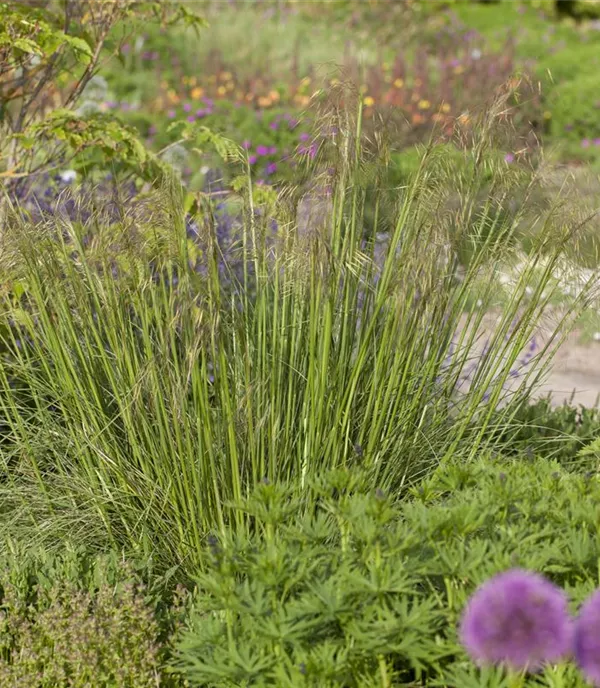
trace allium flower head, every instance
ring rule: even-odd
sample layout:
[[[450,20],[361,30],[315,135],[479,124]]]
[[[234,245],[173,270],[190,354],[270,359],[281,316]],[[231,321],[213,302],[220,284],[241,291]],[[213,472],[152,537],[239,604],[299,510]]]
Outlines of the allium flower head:
[[[575,625],[574,650],[576,661],[590,683],[596,686],[600,686],[600,590],[597,590],[584,604]]]
[[[572,625],[567,606],[567,598],[564,592],[541,575],[520,569],[512,569],[490,579],[475,592],[468,603],[463,616],[460,629],[461,642],[473,660],[480,664],[504,664],[516,670],[538,670],[546,663],[557,661],[570,650],[572,639]]]

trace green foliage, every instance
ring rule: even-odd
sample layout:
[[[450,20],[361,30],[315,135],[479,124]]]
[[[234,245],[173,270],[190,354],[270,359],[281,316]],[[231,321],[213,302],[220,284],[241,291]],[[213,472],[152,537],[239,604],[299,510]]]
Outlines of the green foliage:
[[[316,506],[299,519],[296,514],[307,510],[307,501],[294,498],[293,492],[273,485],[261,486],[253,497],[238,507],[251,517],[256,534],[247,538],[213,538],[211,562],[206,573],[197,580],[198,590],[189,629],[179,647],[185,674],[193,686],[371,686],[390,685],[390,680],[405,682],[447,654],[448,647],[436,641],[443,620],[432,597],[427,597],[412,567],[399,565],[419,542],[416,535],[396,526],[397,513],[382,492],[375,496],[351,495],[353,480],[350,473],[339,473],[315,486],[313,495]]]
[[[568,45],[554,53],[545,55],[536,65],[536,74],[542,81],[546,89],[551,90],[554,84],[559,85],[566,81],[570,81],[596,74],[600,66],[600,45],[597,41],[593,43],[580,43]]]
[[[252,515],[253,533],[243,537],[231,532],[212,540],[206,553],[211,563],[199,580],[190,620],[177,645],[179,664],[192,686],[385,686],[418,685],[468,688],[510,685],[500,670],[479,670],[468,662],[457,640],[456,628],[465,603],[475,588],[495,573],[516,566],[540,571],[568,590],[574,609],[597,586],[597,563],[600,551],[595,503],[600,496],[599,477],[566,473],[555,461],[543,460],[493,461],[488,455],[471,464],[445,462],[413,492],[413,499],[398,505],[380,490],[366,492],[360,474],[340,471],[312,483],[301,499],[291,489],[265,484],[237,507]],[[527,686],[556,686],[560,675],[568,686],[584,686],[573,667],[561,666],[525,681]]]
[[[3,68],[0,78],[0,173],[2,177],[20,177],[54,167],[57,159],[78,169],[105,167],[118,163],[114,168],[132,170],[142,178],[152,181],[162,178],[165,171],[154,157],[148,153],[134,131],[107,117],[75,115],[74,109],[98,68],[112,29],[123,22],[155,17],[165,25],[178,21],[197,29],[203,21],[178,3],[136,2],[129,0],[116,0],[108,4],[98,0],[66,0],[62,3],[50,3],[42,8],[26,3],[0,3],[0,58]],[[46,146],[36,145],[41,140]]]
[[[69,549],[57,556],[21,548],[0,558],[0,685],[42,688],[73,688],[86,686],[136,688],[156,686],[159,679],[164,686],[177,685],[175,676],[163,668],[169,640],[182,613],[183,596],[176,596],[170,609],[165,609],[156,589],[148,588],[142,580],[149,571],[148,566],[134,568],[114,555],[95,556],[78,549]]]
[[[589,159],[592,155],[598,156],[598,147],[593,144],[594,139],[600,138],[600,125],[598,95],[600,80],[597,71],[556,85],[549,94],[547,105],[548,109],[551,114],[550,127],[550,132],[557,141],[564,141],[572,156],[581,159]],[[590,148],[583,148],[582,143],[586,139]]]
[[[515,453],[552,458],[564,465],[575,464],[582,467],[586,465],[589,467],[593,462],[583,460],[584,456],[593,454],[591,450],[600,435],[600,409],[577,407],[566,403],[556,408],[552,406],[549,397],[523,406],[514,419],[512,428],[507,429],[506,436],[509,441],[508,450]]]

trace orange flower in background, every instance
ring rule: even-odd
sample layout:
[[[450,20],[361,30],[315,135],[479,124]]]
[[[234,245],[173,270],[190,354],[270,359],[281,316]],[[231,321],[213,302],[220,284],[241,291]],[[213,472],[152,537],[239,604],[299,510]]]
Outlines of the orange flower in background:
[[[191,92],[191,97],[194,99],[200,99],[204,94],[204,89],[200,87],[195,87]]]
[[[369,96],[366,96],[363,100],[364,105],[367,107],[371,107],[373,106],[375,102],[373,97]]]
[[[266,108],[271,106],[272,104],[272,100],[268,97],[262,96],[258,98],[258,105],[263,108]]]
[[[225,86],[219,86],[217,90],[217,94],[220,96],[222,96],[226,95],[227,91],[227,90]]]
[[[470,115],[467,113],[463,113],[458,117],[458,121],[462,124],[467,124],[470,120]]]
[[[421,114],[417,113],[416,113],[412,116],[411,120],[413,124],[422,124],[425,120],[425,119]]]
[[[440,110],[444,113],[449,113],[451,109],[451,106],[447,103],[443,103],[440,108]]]
[[[400,78],[397,78],[393,83],[394,87],[397,88],[402,88],[404,85],[404,80]]]
[[[280,100],[280,96],[279,92],[275,90],[271,90],[268,95],[273,102],[277,102]]]
[[[429,109],[431,105],[430,101],[425,99],[423,99],[419,101],[418,105],[419,109],[426,110],[424,109]]]

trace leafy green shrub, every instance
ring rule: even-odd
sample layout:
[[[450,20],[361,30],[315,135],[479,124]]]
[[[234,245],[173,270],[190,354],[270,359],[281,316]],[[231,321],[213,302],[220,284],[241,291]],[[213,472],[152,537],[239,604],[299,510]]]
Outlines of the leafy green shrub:
[[[193,686],[385,686],[418,685],[470,688],[508,686],[501,670],[472,667],[458,643],[456,626],[468,597],[476,587],[496,573],[516,566],[542,572],[569,592],[573,610],[597,586],[597,563],[600,550],[596,509],[600,488],[598,477],[567,473],[554,461],[493,461],[487,456],[472,464],[445,463],[413,493],[413,499],[397,506],[381,490],[366,492],[360,475],[340,471],[312,484],[303,499],[295,498],[290,489],[263,484],[250,499],[237,506],[252,516],[253,532],[245,537],[229,533],[211,539],[207,553],[210,563],[199,581],[190,619],[177,644],[178,664]],[[584,686],[573,666],[550,667],[523,685],[555,685]]]
[[[181,601],[176,597],[173,608],[165,609],[155,591],[143,585],[142,572],[112,556],[97,557],[78,550],[69,550],[58,556],[21,551],[0,558],[0,685],[39,688],[106,686],[138,688],[156,686],[160,678],[162,686],[176,685],[177,677],[165,671],[164,664],[170,635],[181,612]]]

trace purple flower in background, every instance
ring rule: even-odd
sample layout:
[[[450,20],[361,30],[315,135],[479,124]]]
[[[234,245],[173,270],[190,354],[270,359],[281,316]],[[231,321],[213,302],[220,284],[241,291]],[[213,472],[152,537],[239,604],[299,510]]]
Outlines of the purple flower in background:
[[[169,110],[167,114],[168,118],[172,119],[176,117],[176,112],[173,110]]]
[[[121,47],[121,51],[123,54],[127,54],[129,53],[131,48],[130,45],[131,44],[126,43]]]
[[[257,156],[255,155],[250,155],[249,158],[249,164],[252,165],[256,164],[257,160]]]
[[[270,175],[276,172],[277,170],[277,164],[275,163],[271,163],[266,166],[266,175]]]
[[[472,659],[480,664],[504,664],[516,670],[539,670],[545,663],[557,661],[571,650],[572,636],[572,623],[568,613],[567,597],[563,591],[541,575],[521,569],[512,569],[493,577],[477,589],[467,604],[460,626],[461,642]]]
[[[185,103],[183,106],[184,113],[185,112],[190,112],[192,108],[191,104],[189,103]]]
[[[506,154],[504,158],[505,162],[509,164],[513,163],[515,158],[513,153],[510,153],[510,152]]]
[[[595,146],[600,146],[600,138],[595,138],[593,142]]]
[[[263,145],[260,145],[256,147],[256,152],[258,156],[265,156],[269,154],[269,148]]]
[[[151,124],[148,130],[148,134],[152,136],[152,135],[156,134],[157,130],[156,126]]]
[[[597,590],[583,605],[575,625],[574,653],[576,661],[589,682],[596,686],[600,686],[600,590]]]
[[[207,115],[207,111],[204,109],[198,109],[196,112],[196,118],[200,119]]]
[[[269,126],[271,130],[275,130],[274,131],[278,130],[279,124],[277,121],[272,121]]]
[[[249,150],[251,147],[251,141],[247,140],[244,140],[242,144],[242,148],[245,150]]]
[[[586,138],[581,141],[581,144],[582,148],[589,148],[590,146],[590,140]]]
[[[269,155],[273,155],[277,153],[277,148],[276,146],[272,146],[268,148],[268,153]]]
[[[305,142],[309,140],[310,136],[308,133],[304,132],[302,132],[301,134],[300,132],[299,139],[300,141]]]
[[[196,118],[194,115],[190,115],[187,117],[187,121],[191,123],[195,122]]]

